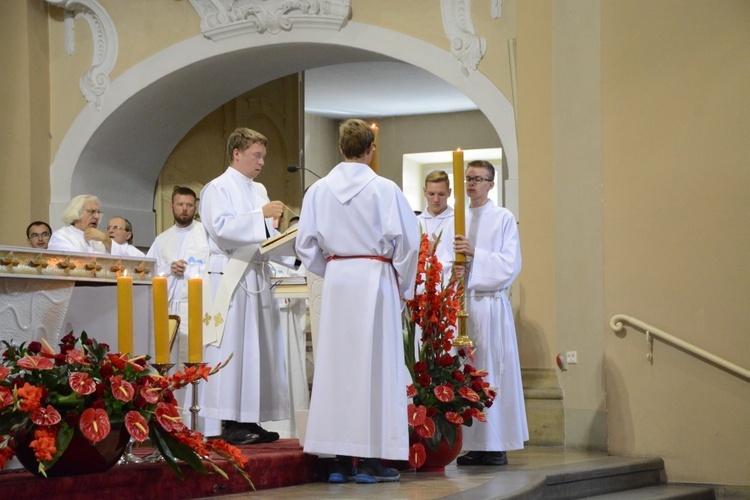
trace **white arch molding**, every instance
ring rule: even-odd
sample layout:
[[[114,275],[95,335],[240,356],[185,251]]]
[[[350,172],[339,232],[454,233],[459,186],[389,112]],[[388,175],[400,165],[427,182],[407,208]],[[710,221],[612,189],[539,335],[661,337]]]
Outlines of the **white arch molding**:
[[[153,197],[156,181],[165,161],[175,146],[200,119],[229,100],[264,83],[295,72],[338,63],[385,60],[403,61],[430,72],[454,86],[474,102],[493,126],[502,143],[510,178],[518,178],[517,136],[512,105],[503,93],[478,70],[465,76],[451,53],[407,35],[361,23],[350,22],[340,31],[302,27],[273,36],[250,34],[212,41],[200,35],[170,47],[137,64],[111,83],[101,109],[86,106],[68,130],[50,168],[51,184],[50,220],[55,226],[72,196],[84,193],[96,194],[103,200],[105,212],[125,215],[137,228],[136,245],[148,245],[154,232]]]

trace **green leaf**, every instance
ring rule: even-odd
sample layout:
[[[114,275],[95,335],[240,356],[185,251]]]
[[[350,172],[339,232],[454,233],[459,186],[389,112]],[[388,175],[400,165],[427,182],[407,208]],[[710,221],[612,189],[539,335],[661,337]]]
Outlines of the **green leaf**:
[[[160,452],[165,461],[180,479],[184,480],[184,476],[178,465],[176,464],[175,459],[162,434],[162,429],[158,427],[156,422],[153,421],[149,423],[150,432],[149,435],[156,447]]]
[[[57,452],[50,461],[44,463],[47,469],[52,468],[52,467],[62,455],[65,452],[71,441],[75,430],[64,422],[62,422],[56,440]]]

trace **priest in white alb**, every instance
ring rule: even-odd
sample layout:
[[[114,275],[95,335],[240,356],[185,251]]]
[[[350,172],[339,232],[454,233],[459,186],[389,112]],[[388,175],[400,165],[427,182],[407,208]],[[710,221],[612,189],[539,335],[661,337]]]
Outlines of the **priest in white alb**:
[[[361,120],[346,120],[339,128],[339,150],[346,159],[308,189],[303,202],[296,247],[299,258],[311,272],[324,277],[313,387],[304,448],[307,453],[338,455],[328,481],[338,483],[350,481],[366,483],[399,481],[399,471],[383,466],[378,459],[406,460],[408,456],[407,402],[401,317],[402,298],[413,298],[419,245],[419,228],[413,210],[396,184],[375,174],[368,166],[375,148],[373,130]],[[360,457],[359,467],[354,470],[352,457]]]
[[[286,372],[284,347],[278,306],[272,293],[270,281],[271,271],[267,257],[260,253],[260,245],[268,237],[277,233],[273,226],[273,219],[279,217],[283,210],[283,202],[269,200],[265,186],[255,181],[265,162],[267,140],[262,134],[247,128],[238,128],[229,136],[227,149],[230,165],[223,174],[206,185],[201,193],[200,216],[208,236],[209,259],[204,287],[204,361],[213,366],[233,356],[229,364],[201,385],[200,405],[205,435],[217,435],[221,429],[220,424],[224,420],[222,438],[235,445],[270,442],[279,438],[279,433],[264,430],[257,422],[289,419],[289,395]]]

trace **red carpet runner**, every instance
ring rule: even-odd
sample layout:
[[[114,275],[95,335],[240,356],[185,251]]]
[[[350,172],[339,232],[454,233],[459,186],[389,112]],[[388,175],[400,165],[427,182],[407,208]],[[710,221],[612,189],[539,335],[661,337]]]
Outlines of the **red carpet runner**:
[[[0,472],[0,497],[14,500],[43,498],[48,500],[60,498],[71,499],[99,499],[114,500],[124,498],[131,499],[181,499],[207,497],[253,491],[252,486],[229,465],[223,462],[220,467],[229,474],[228,480],[215,473],[207,475],[198,473],[185,465],[181,467],[185,476],[184,481],[179,479],[166,464],[145,464],[115,467],[106,473],[47,479],[37,477],[23,469]],[[314,456],[304,454],[296,439],[283,439],[273,443],[239,447],[249,459],[246,470],[257,490],[302,484],[321,480],[327,468],[326,460],[321,460]],[[139,456],[144,456],[154,450],[148,448],[137,448],[134,452]]]

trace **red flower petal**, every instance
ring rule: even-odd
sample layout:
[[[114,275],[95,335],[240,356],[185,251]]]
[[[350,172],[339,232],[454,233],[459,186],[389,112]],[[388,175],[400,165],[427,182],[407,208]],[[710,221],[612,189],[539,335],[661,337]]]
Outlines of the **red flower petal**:
[[[17,361],[17,366],[27,369],[48,370],[54,368],[54,363],[50,359],[38,356],[33,356],[28,354],[22,358]]]
[[[448,421],[452,423],[457,424],[459,425],[464,423],[464,419],[463,418],[459,413],[450,411],[446,412],[445,416]]]
[[[82,352],[75,349],[71,349],[65,354],[66,358],[66,362],[69,364],[73,364],[90,365],[85,356]]]
[[[114,398],[124,402],[128,402],[132,399],[135,394],[135,390],[132,385],[128,382],[122,379],[122,376],[117,375],[110,378],[110,382],[112,387],[112,393]]]
[[[10,372],[10,368],[9,370],[7,367],[0,365],[0,381],[4,380]]]
[[[417,391],[413,384],[409,384],[411,385],[407,386],[407,398],[409,398],[414,397],[417,393]]]
[[[423,444],[419,443],[416,443],[410,447],[409,458],[409,463],[412,467],[416,468],[420,468],[424,464],[426,460],[426,451]]]
[[[479,402],[479,395],[475,391],[468,387],[461,387],[458,391],[461,396],[471,402]]]
[[[75,372],[69,376],[69,385],[77,394],[86,395],[93,393],[96,389],[96,384],[87,373]]]
[[[32,412],[31,417],[31,421],[35,424],[41,426],[49,426],[57,424],[61,421],[61,415],[53,406],[49,405],[45,408],[39,408]]]
[[[3,408],[13,405],[13,399],[11,390],[8,387],[0,386],[0,410],[5,409]]]
[[[109,418],[105,410],[101,409],[87,408],[81,415],[79,422],[79,427],[83,435],[90,441],[95,443],[104,439],[109,433],[111,428]]]
[[[417,426],[413,426],[418,435],[423,438],[427,439],[433,436],[435,432],[436,427],[434,421],[430,418],[426,418],[422,424]]]
[[[424,423],[426,416],[427,411],[425,407],[421,405],[419,406],[412,404],[407,406],[407,410],[409,421],[409,425],[415,427]]]
[[[132,438],[139,442],[145,441],[149,435],[147,420],[137,411],[129,411],[125,418],[125,424],[128,431]]]
[[[433,392],[438,399],[443,402],[448,402],[454,399],[454,392],[451,386],[447,384],[436,386]]]

